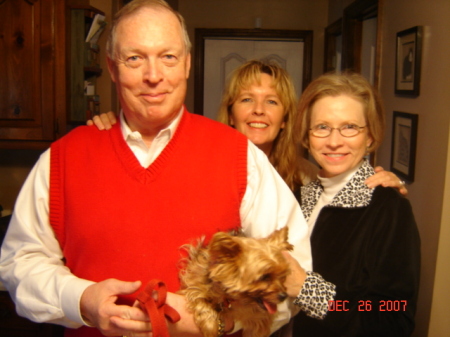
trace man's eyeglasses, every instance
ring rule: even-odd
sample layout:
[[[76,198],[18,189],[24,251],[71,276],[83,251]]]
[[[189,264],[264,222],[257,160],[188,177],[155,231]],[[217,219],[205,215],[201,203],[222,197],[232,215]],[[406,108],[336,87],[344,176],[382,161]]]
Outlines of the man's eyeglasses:
[[[320,124],[315,126],[310,129],[312,135],[316,137],[323,138],[330,136],[333,130],[338,130],[340,134],[344,137],[353,137],[357,135],[362,132],[362,130],[367,126],[360,126],[353,124],[347,124],[342,126],[338,128],[333,128],[325,124]]]

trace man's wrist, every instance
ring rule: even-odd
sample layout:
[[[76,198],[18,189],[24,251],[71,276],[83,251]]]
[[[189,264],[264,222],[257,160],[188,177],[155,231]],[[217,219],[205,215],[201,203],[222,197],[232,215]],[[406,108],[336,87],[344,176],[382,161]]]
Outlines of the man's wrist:
[[[75,322],[80,325],[88,325],[82,315],[81,308],[81,299],[82,295],[87,288],[96,282],[94,282],[75,277],[73,277],[61,288],[61,308],[63,312],[65,317],[70,321]]]

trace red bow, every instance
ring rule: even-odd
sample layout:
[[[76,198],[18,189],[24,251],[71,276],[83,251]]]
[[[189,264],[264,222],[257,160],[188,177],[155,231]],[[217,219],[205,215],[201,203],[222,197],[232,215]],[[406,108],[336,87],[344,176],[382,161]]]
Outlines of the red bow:
[[[165,319],[166,318],[173,323],[180,321],[180,315],[176,310],[165,303],[167,291],[164,282],[157,280],[153,280],[148,283],[143,291],[137,295],[137,299],[147,311],[152,327],[153,337],[170,337]]]

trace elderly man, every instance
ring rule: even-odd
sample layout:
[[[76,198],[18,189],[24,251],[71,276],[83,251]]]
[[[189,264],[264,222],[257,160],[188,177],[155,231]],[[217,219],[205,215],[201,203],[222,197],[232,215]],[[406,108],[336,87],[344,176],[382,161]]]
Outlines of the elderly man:
[[[134,0],[120,11],[112,28],[108,44],[108,66],[112,79],[116,84],[122,108],[120,122],[107,132],[100,132],[96,128],[80,127],[53,144],[41,157],[31,172],[20,193],[1,253],[0,276],[16,304],[18,313],[34,321],[60,324],[75,329],[66,329],[66,336],[95,336],[106,335],[151,336],[151,326],[145,313],[132,305],[137,290],[150,279],[162,279],[173,293],[179,288],[177,266],[180,246],[202,235],[209,237],[218,230],[227,230],[240,226],[248,236],[262,237],[287,224],[290,228],[290,242],[296,246],[292,254],[306,270],[311,270],[310,244],[306,225],[296,200],[263,154],[242,135],[228,127],[187,112],[183,105],[191,62],[189,38],[182,18],[162,0]],[[180,312],[182,321],[170,325],[171,335],[198,336],[199,332],[185,306],[183,297],[169,292],[168,302]],[[289,319],[290,312],[281,306],[278,327]],[[301,285],[307,276],[301,274],[297,280]],[[233,322],[227,322],[226,329],[233,327]]]

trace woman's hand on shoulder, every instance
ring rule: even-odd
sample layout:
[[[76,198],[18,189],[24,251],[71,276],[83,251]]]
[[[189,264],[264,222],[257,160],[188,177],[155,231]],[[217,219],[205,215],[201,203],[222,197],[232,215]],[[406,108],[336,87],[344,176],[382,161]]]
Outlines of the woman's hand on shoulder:
[[[108,111],[110,112],[99,114],[101,115],[95,115],[92,120],[88,120],[86,124],[89,126],[95,125],[100,130],[107,130],[111,129],[113,125],[117,123],[117,119],[115,115],[112,111]]]
[[[397,176],[393,173],[389,171],[385,171],[380,165],[375,168],[375,174],[364,181],[368,187],[373,188],[379,186],[388,187],[392,187],[398,189],[401,194],[405,196],[409,193],[405,185],[405,182],[403,181]]]

